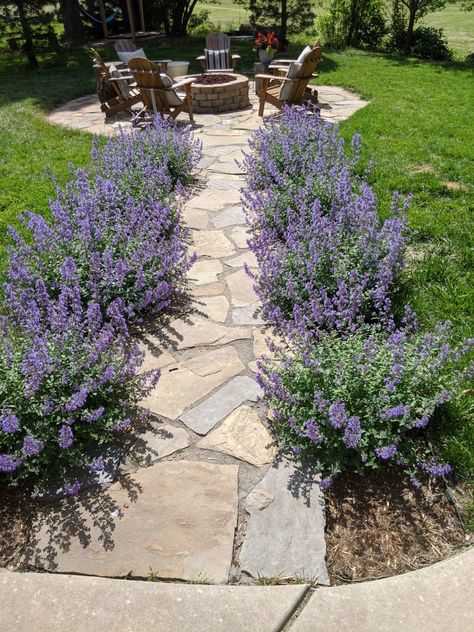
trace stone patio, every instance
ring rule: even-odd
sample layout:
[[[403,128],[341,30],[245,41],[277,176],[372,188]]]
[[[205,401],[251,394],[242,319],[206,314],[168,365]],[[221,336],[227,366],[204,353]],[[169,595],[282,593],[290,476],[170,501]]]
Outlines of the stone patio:
[[[137,432],[111,486],[47,505],[36,516],[24,562],[31,567],[52,571],[111,577],[124,576],[146,577],[150,573],[159,578],[216,583],[249,583],[261,577],[296,577],[327,585],[324,533],[324,500],[314,471],[302,471],[277,455],[254,373],[256,360],[265,352],[265,336],[252,283],[242,266],[257,266],[247,246],[248,236],[238,193],[245,180],[236,161],[247,146],[250,131],[260,125],[254,94],[249,109],[218,115],[196,115],[195,134],[204,143],[200,169],[201,186],[187,203],[183,215],[192,230],[192,249],[198,257],[188,276],[194,301],[194,312],[165,326],[159,323],[140,341],[147,355],[143,370],[161,367],[162,376],[155,390],[142,404],[150,413],[150,422]],[[120,125],[129,125],[124,117],[105,123],[95,95],[78,99],[50,113],[49,121],[93,133],[114,134]],[[342,89],[320,86],[321,115],[333,121],[343,120],[367,103]]]

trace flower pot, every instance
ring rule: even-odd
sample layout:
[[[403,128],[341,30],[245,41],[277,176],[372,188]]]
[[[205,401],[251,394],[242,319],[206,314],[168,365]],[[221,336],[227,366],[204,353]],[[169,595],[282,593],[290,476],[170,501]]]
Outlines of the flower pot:
[[[260,49],[258,52],[261,63],[265,65],[266,66],[268,66],[271,62],[273,60],[274,54],[273,52],[269,53],[266,52],[266,50]]]

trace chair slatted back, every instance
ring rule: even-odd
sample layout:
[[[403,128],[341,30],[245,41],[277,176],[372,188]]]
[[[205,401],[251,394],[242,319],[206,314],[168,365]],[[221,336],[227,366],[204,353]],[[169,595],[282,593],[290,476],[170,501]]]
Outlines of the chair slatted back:
[[[116,52],[133,52],[137,50],[138,50],[136,44],[130,39],[119,39],[115,44],[115,48]]]
[[[322,49],[320,44],[318,43],[306,56],[296,76],[296,82],[292,83],[292,87],[285,101],[288,103],[299,103],[303,98],[308,84],[311,79],[317,65],[321,59],[321,53]]]
[[[129,63],[129,69],[140,91],[142,98],[147,110],[157,112],[169,112],[170,110],[167,94],[169,91],[163,84],[158,66],[150,60],[142,58],[132,58]]]
[[[206,48],[213,50],[229,50],[231,42],[230,36],[225,33],[220,32],[213,34],[209,35],[206,39]]]
[[[116,81],[111,80],[111,77],[109,69],[104,60],[95,48],[90,48],[90,52],[92,53],[94,60],[94,70],[96,73],[98,87],[104,85],[104,84],[110,87],[118,98],[119,100],[123,101],[123,96],[121,91],[118,86]],[[98,90],[99,95],[100,97],[100,90]]]

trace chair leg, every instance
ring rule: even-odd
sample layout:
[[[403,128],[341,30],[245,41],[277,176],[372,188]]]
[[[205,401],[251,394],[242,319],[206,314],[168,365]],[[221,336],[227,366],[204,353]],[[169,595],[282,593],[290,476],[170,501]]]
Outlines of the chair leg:
[[[265,102],[266,93],[268,85],[268,79],[264,78],[266,79],[262,79],[261,87],[259,93],[258,92],[259,100],[259,109],[258,116],[263,117]]]
[[[192,101],[191,88],[189,84],[185,86],[185,98],[187,106],[187,111],[191,122],[194,123],[194,121],[192,109]]]

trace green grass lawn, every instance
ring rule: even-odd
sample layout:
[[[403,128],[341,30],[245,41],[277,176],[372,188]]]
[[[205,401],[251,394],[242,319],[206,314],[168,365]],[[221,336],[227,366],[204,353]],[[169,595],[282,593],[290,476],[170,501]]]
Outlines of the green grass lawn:
[[[371,181],[386,208],[393,191],[414,194],[409,217],[412,233],[410,251],[413,255],[404,277],[405,297],[419,314],[423,325],[430,326],[438,319],[451,319],[457,339],[474,334],[473,302],[474,170],[474,128],[470,123],[474,105],[474,71],[462,65],[430,63],[351,51],[325,52],[318,83],[344,86],[371,100],[370,104],[341,125],[342,134],[348,139],[355,131],[362,135],[367,157],[373,156],[375,161]],[[7,57],[0,58],[0,268],[4,263],[7,242],[6,225],[17,223],[18,213],[28,208],[47,213],[48,200],[53,191],[45,171],[46,165],[64,182],[67,176],[67,163],[85,164],[92,141],[88,134],[53,127],[46,122],[43,114],[55,105],[94,90],[94,81],[87,52],[80,51],[56,57],[50,55],[39,72],[28,71]],[[474,421],[466,403],[461,411],[452,408],[442,419],[442,442],[452,461],[469,476],[474,474]],[[172,57],[193,60],[203,49],[202,39],[145,47],[151,57]],[[232,48],[243,56],[241,71],[251,73],[256,58],[249,43],[235,43]],[[105,53],[110,59],[116,56],[110,47]],[[189,71],[199,70],[193,61]],[[300,47],[295,45],[289,54],[296,53]]]

